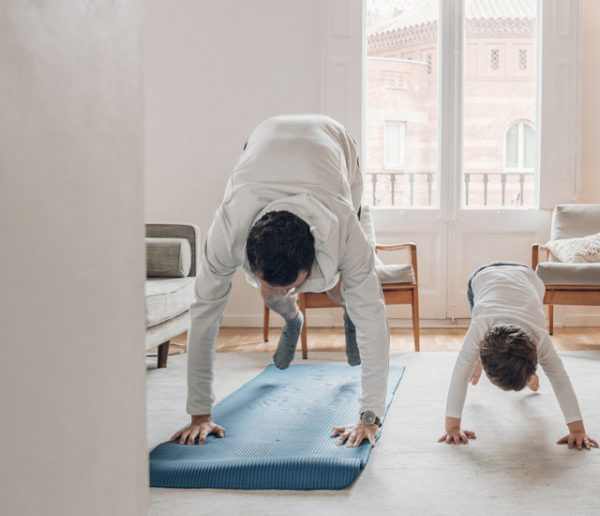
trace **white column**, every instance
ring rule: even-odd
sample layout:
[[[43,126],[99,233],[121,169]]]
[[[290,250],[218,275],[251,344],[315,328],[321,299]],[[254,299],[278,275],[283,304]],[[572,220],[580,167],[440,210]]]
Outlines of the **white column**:
[[[140,37],[142,12],[139,0],[124,2],[27,2],[18,0],[2,2],[0,9],[0,303],[2,362],[0,377],[0,515],[94,516],[146,514],[148,497],[145,419],[144,313],[143,147]]]

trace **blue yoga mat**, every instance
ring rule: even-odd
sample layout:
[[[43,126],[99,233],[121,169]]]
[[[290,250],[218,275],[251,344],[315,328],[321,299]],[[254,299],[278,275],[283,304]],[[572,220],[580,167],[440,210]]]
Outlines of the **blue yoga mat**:
[[[358,396],[360,392],[360,368],[338,364],[294,365],[282,372],[272,365],[215,406],[213,412],[213,419],[228,430],[224,439],[209,436],[206,445],[180,445],[174,442],[161,443],[150,453],[150,486],[155,487],[188,488],[271,489],[341,489],[352,483],[364,468],[371,452],[371,445],[366,441],[357,448],[335,446],[336,439],[331,437],[332,426],[355,423],[358,415]],[[387,400],[388,407],[404,372],[404,366],[390,366]]]

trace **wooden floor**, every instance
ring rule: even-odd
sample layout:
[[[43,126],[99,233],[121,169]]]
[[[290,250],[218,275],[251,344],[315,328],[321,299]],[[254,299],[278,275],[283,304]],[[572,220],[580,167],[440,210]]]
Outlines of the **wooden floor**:
[[[219,352],[256,352],[273,351],[278,341],[280,330],[275,328],[271,329],[268,343],[263,342],[262,329],[258,328],[223,328],[220,332],[217,348]],[[558,350],[600,350],[600,327],[586,327],[584,328],[556,328],[553,340]],[[463,328],[451,329],[421,329],[421,351],[459,351],[466,332]],[[344,344],[344,335],[343,328],[314,328],[308,330],[308,351],[342,351]],[[391,350],[397,352],[413,350],[412,330],[408,329],[391,329]],[[186,334],[173,339],[172,346],[174,352],[181,352],[185,351]]]

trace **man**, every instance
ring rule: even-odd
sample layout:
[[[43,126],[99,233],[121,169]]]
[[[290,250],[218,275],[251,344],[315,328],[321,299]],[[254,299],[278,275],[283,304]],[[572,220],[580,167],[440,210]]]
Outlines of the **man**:
[[[357,424],[335,427],[334,436],[340,435],[338,443],[358,447],[366,438],[373,444],[384,412],[389,358],[389,336],[382,292],[375,272],[373,251],[359,223],[362,182],[355,143],[342,125],[330,118],[320,115],[274,116],[260,124],[251,134],[228,182],[223,202],[216,214],[203,245],[203,254],[196,282],[196,300],[191,309],[191,322],[188,343],[188,395],[187,410],[191,417],[191,425],[171,437],[183,444],[205,443],[208,435],[224,436],[226,430],[211,420],[211,411],[214,395],[212,390],[215,347],[219,324],[231,290],[231,282],[237,267],[242,267],[251,283],[260,289],[266,304],[286,320],[274,359],[275,365],[284,370],[293,358],[302,323],[296,300],[297,292],[327,292],[333,300],[344,306],[349,363],[362,363],[362,390]]]

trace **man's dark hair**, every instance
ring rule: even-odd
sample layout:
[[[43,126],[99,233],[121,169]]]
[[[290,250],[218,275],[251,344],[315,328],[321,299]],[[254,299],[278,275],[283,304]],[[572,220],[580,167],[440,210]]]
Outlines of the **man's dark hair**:
[[[247,241],[246,250],[249,263],[253,272],[260,275],[270,285],[284,286],[293,283],[301,270],[310,271],[315,258],[314,238],[307,223],[292,213],[285,211],[273,211],[265,214],[251,228]]]
[[[535,373],[537,364],[537,349],[529,334],[519,327],[514,325],[496,325],[485,334],[480,352],[481,363],[490,381],[504,390],[512,390],[519,391],[526,386],[531,376]]]

